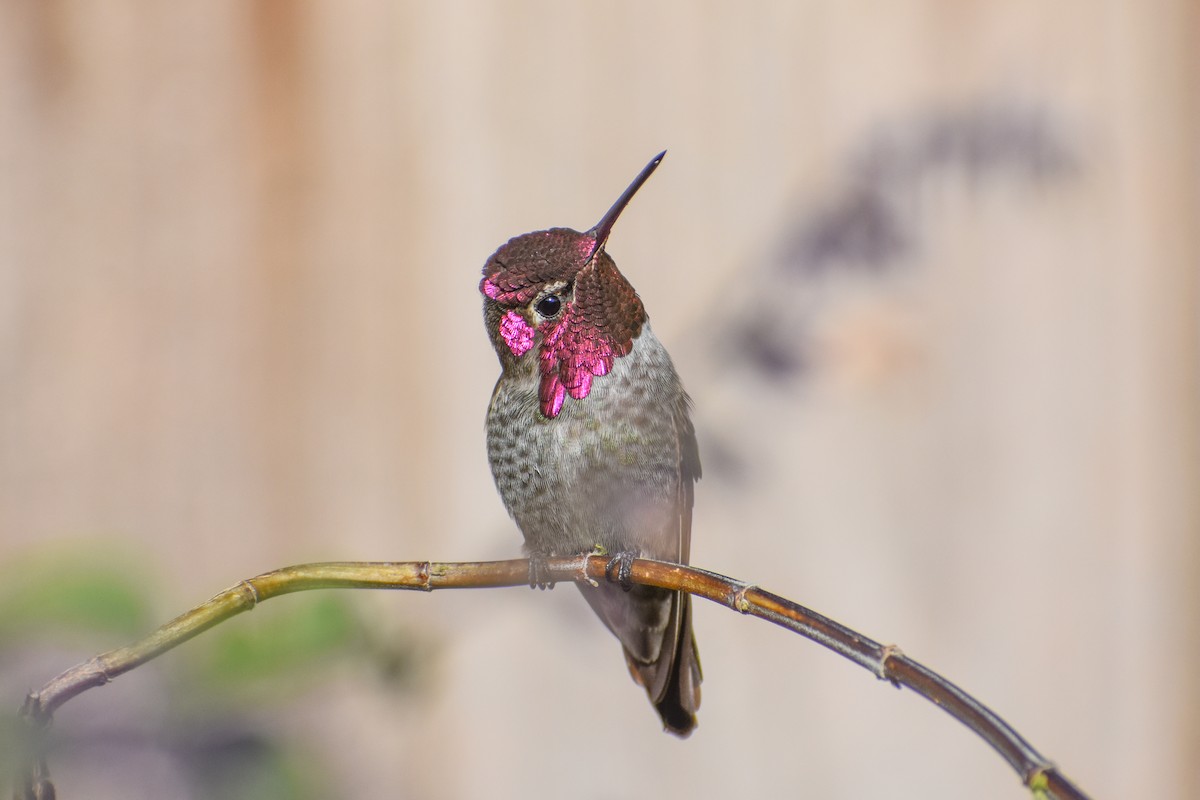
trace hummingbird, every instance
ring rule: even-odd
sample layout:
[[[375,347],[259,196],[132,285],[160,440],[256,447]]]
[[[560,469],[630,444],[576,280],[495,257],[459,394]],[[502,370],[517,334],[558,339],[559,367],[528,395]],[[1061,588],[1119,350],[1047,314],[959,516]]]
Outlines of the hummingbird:
[[[538,565],[548,557],[600,552],[614,556],[608,567],[609,583],[577,585],[595,613],[620,642],[632,678],[645,689],[667,731],[685,738],[695,728],[702,676],[691,621],[691,599],[688,593],[634,585],[629,580],[629,564],[638,556],[688,564],[694,492],[701,468],[688,397],[667,351],[652,332],[643,303],[604,248],[618,216],[664,158],[665,151],[653,158],[595,226],[584,232],[557,227],[511,238],[486,260],[480,285],[486,328],[502,368],[487,410],[487,448],[492,474],[504,504],[522,532],[531,562],[530,583],[545,588]]]

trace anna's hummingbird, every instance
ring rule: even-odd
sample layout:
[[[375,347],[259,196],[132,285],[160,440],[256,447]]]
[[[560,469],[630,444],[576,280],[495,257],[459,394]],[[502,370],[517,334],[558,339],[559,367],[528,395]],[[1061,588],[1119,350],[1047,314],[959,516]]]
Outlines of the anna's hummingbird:
[[[560,227],[513,237],[486,261],[481,282],[486,327],[502,368],[486,417],[489,462],[502,499],[522,531],[532,560],[531,583],[539,583],[537,559],[602,551],[615,555],[612,566],[622,567],[622,584],[578,585],[594,611],[621,642],[632,677],[645,688],[669,732],[686,737],[694,727],[700,696],[701,673],[691,623],[690,594],[628,584],[628,562],[638,556],[688,563],[694,484],[701,472],[689,401],[667,351],[652,332],[641,300],[603,247],[618,216],[666,154],[656,155],[597,224],[585,233]]]

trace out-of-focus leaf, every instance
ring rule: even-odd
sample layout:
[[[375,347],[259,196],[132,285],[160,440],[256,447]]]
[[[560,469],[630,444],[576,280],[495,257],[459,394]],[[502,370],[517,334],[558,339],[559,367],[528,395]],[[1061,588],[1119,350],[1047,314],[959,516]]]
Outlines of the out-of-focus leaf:
[[[249,617],[231,621],[205,635],[205,652],[198,655],[197,666],[200,679],[210,684],[225,685],[274,679],[305,673],[320,658],[343,650],[357,633],[358,626],[352,607],[343,597],[323,596],[289,598],[278,603],[269,614],[262,610]]]
[[[43,554],[10,562],[0,567],[0,642],[30,631],[41,631],[51,634],[89,632],[114,633],[129,637],[146,632],[151,615],[151,606],[144,584],[144,573],[129,561],[109,554],[98,554],[87,547],[51,555]]]

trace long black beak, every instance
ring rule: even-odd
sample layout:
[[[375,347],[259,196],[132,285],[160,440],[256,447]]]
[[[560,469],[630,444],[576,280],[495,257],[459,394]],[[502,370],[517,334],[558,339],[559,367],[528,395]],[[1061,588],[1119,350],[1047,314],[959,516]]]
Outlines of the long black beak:
[[[652,159],[643,169],[596,225],[587,233],[595,238],[596,242],[593,255],[602,250],[617,219],[636,192],[642,187],[661,162],[666,154],[665,150]]]

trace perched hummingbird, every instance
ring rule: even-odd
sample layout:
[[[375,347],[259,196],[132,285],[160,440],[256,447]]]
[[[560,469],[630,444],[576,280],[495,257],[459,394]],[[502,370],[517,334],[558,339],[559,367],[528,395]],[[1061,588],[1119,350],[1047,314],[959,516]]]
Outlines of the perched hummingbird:
[[[487,446],[493,477],[507,509],[521,528],[531,560],[531,584],[544,585],[538,574],[538,559],[602,551],[615,555],[610,567],[620,568],[621,583],[577,584],[594,611],[621,643],[633,679],[645,688],[667,730],[682,737],[691,733],[700,699],[701,672],[692,630],[690,594],[630,584],[627,565],[637,556],[688,563],[694,484],[702,473],[688,399],[667,351],[652,332],[642,302],[604,248],[618,215],[666,155],[654,157],[595,226],[584,233],[560,227],[514,237],[487,259],[481,280],[486,328],[502,367],[487,414]]]

